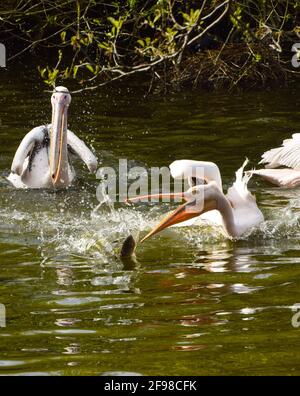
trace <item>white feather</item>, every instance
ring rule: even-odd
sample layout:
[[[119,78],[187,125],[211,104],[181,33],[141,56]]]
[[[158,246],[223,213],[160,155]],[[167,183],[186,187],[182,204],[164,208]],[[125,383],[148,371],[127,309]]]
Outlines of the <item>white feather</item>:
[[[47,146],[39,147],[38,151],[34,154],[33,161],[28,161],[34,149],[37,144],[42,144],[45,138],[45,131],[48,136],[52,124],[47,124],[49,125],[37,127],[30,131],[23,139],[15,154],[11,168],[11,174],[6,178],[15,188],[49,188],[53,187],[50,175],[49,166],[49,154]],[[81,139],[80,139],[72,132],[68,130],[67,133],[67,143],[71,148],[81,159],[87,166],[91,172],[95,172],[97,167],[97,159],[94,155]],[[72,183],[76,175],[73,167],[70,162],[68,164],[69,182]]]
[[[296,133],[292,135],[292,138],[284,140],[281,147],[269,150],[262,155],[262,160],[259,162],[262,164],[267,164],[266,167],[269,168],[276,168],[280,166],[285,166],[293,169],[300,170],[300,133]]]

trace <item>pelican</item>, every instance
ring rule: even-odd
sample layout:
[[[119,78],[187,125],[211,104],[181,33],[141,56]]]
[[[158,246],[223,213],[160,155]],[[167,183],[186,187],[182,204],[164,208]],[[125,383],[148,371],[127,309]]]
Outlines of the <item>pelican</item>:
[[[200,222],[207,221],[212,224],[220,227],[226,237],[233,239],[241,237],[246,233],[263,222],[264,217],[257,205],[255,196],[248,190],[247,185],[251,175],[244,174],[244,169],[248,162],[248,159],[236,173],[236,180],[228,190],[226,196],[223,191],[221,175],[217,165],[211,162],[184,160],[173,162],[170,166],[171,173],[174,178],[188,178],[191,186],[186,192],[169,194],[157,194],[135,197],[128,200],[130,202],[134,202],[141,199],[164,198],[169,195],[170,199],[181,198],[185,202],[174,211],[168,215],[143,238],[140,242],[142,242],[161,231],[171,226],[187,226],[196,225]],[[132,237],[130,237],[124,242],[121,254],[124,256],[133,254],[135,246],[132,242]],[[194,179],[197,173],[197,168],[202,169],[203,178]]]
[[[291,138],[284,140],[281,147],[275,148],[265,152],[262,156],[262,160],[258,164],[266,164],[264,169],[248,171],[249,173],[260,176],[264,179],[278,186],[285,187],[294,187],[300,185],[300,133],[294,133]],[[286,168],[274,169],[281,166]]]
[[[24,137],[17,150],[14,157],[11,168],[11,173],[7,178],[12,185],[17,188],[65,188],[71,185],[75,177],[75,172],[71,162],[71,154],[76,155],[86,164],[90,172],[95,172],[97,167],[97,159],[83,141],[77,137],[74,133],[67,129],[67,116],[68,110],[71,100],[71,95],[67,88],[63,87],[56,87],[53,92],[51,99],[52,107],[52,120],[51,124],[37,127],[33,129]]]

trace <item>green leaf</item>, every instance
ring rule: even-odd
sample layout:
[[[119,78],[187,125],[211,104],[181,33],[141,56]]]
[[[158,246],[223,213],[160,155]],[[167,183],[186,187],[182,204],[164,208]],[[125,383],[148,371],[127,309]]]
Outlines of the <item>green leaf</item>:
[[[111,21],[111,23],[114,27],[118,29],[119,25],[119,20],[116,20],[116,19],[112,17],[109,17],[107,18],[110,23]]]
[[[94,74],[94,69],[92,65],[91,64],[87,64],[86,67],[90,72]]]
[[[62,33],[60,34],[62,42],[65,43],[66,39],[65,41],[66,37],[66,31],[62,31],[64,32],[60,32]]]
[[[75,79],[77,75],[78,69],[79,71],[79,66],[74,66],[73,71],[73,78]]]
[[[108,43],[103,42],[99,42],[101,43],[98,43],[98,47],[106,50],[109,50],[110,47]]]

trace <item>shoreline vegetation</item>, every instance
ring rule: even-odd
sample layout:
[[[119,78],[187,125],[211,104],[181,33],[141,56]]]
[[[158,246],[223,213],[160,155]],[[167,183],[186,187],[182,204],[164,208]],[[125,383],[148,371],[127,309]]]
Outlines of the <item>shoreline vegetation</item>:
[[[182,86],[214,89],[225,88],[230,90],[236,87],[256,88],[276,84],[287,84],[300,76],[300,69],[291,64],[293,55],[300,65],[300,43],[298,52],[292,52],[293,45],[300,42],[300,0],[242,0],[203,0],[199,1],[159,0],[117,0],[109,2],[102,0],[8,0],[0,4],[0,42],[6,46],[8,56],[7,64],[29,53],[36,64],[37,75],[50,87],[73,80],[78,87],[75,92],[94,90],[109,83],[139,75],[145,75],[149,84],[149,92],[156,86],[166,90]]]

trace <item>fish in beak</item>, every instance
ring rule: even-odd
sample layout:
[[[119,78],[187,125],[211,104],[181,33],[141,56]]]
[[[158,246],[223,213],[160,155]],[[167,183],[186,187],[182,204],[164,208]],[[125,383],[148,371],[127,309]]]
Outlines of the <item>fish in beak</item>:
[[[50,138],[50,147],[49,160],[51,180],[54,187],[60,187],[69,185],[68,170],[67,137],[67,114],[69,105],[71,101],[71,97],[67,88],[61,87],[57,87],[54,91],[51,99],[52,107],[52,118]]]

